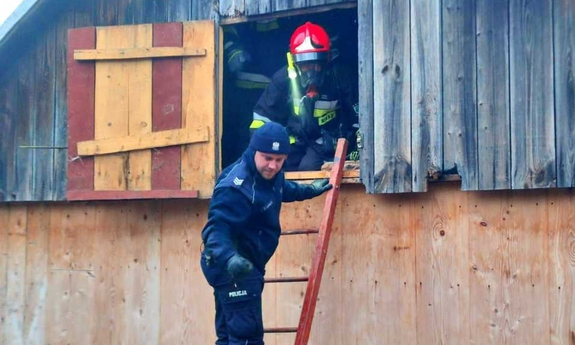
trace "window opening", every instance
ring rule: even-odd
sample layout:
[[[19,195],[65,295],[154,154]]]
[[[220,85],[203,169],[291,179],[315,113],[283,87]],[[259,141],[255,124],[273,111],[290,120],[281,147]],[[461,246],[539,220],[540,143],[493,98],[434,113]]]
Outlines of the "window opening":
[[[223,26],[224,45],[222,169],[235,162],[247,147],[250,139],[250,130],[270,119],[265,116],[258,117],[266,111],[278,115],[275,120],[288,128],[292,141],[292,161],[307,157],[308,149],[317,152],[325,158],[325,165],[315,160],[314,169],[298,169],[304,165],[286,167],[286,171],[321,170],[322,165],[326,167],[333,155],[329,150],[342,135],[350,141],[347,160],[358,161],[356,132],[359,128],[358,107],[358,75],[357,8],[342,9],[334,9],[324,12],[273,18],[257,21],[250,21]],[[307,22],[322,26],[329,36],[331,45],[329,65],[310,67],[290,59],[290,39],[294,31]],[[319,69],[325,69],[324,81],[321,85],[311,113],[305,119],[311,119],[314,127],[313,140],[303,138],[305,134],[295,133],[303,129],[289,122],[292,117],[303,126],[300,114],[310,107],[301,101],[306,92],[299,81],[302,75],[315,76]],[[275,78],[283,78],[284,83],[271,82]],[[266,110],[254,112],[254,108],[261,109],[263,104]],[[299,173],[291,176],[313,176]],[[288,90],[278,89],[277,85]],[[289,78],[295,74],[298,78]],[[299,76],[294,67],[298,68]]]

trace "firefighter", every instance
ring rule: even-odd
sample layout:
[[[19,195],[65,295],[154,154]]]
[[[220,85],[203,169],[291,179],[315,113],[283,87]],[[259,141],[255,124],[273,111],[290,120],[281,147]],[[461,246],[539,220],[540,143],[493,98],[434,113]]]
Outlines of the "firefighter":
[[[271,77],[277,68],[277,62],[285,56],[285,48],[277,41],[283,37],[289,37],[290,32],[276,19],[269,20],[224,27],[224,82],[223,86],[224,96],[224,113],[223,122],[222,151],[223,167],[227,167],[238,159],[249,143],[250,137],[249,127],[252,120],[253,107],[261,94],[271,81]],[[266,47],[266,54],[256,54],[262,45]]]
[[[264,282],[265,266],[276,250],[281,232],[280,215],[282,202],[300,201],[317,197],[333,187],[327,180],[318,180],[310,184],[299,184],[285,179],[282,168],[290,149],[289,137],[284,127],[276,123],[270,122],[260,128],[255,132],[241,158],[223,171],[217,182],[210,204],[207,222],[202,232],[202,238],[204,246],[201,257],[201,267],[205,277],[214,290],[216,314],[215,325],[217,338],[216,345],[263,345],[263,330],[261,296]]]
[[[324,162],[333,159],[337,138],[344,137],[352,143],[356,142],[355,137],[358,119],[354,109],[353,94],[349,76],[345,68],[331,58],[330,38],[325,30],[320,26],[307,21],[294,31],[290,40],[290,51],[287,55],[287,64],[273,75],[271,82],[261,95],[254,108],[250,129],[254,130],[268,122],[276,122],[285,126],[290,136],[291,149],[286,166],[286,171],[319,170]]]

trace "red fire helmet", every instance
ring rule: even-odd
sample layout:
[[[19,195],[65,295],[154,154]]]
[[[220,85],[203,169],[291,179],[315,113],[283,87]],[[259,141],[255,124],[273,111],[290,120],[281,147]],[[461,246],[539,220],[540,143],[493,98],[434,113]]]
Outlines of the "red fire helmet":
[[[330,39],[326,31],[320,26],[307,21],[305,24],[297,28],[293,33],[290,40],[290,51],[296,63],[316,61],[324,62],[328,62],[329,58],[330,44]]]

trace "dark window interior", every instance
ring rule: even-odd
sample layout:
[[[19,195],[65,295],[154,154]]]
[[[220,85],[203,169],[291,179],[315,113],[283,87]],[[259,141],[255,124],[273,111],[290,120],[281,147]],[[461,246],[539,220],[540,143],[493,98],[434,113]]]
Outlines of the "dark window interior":
[[[224,38],[224,61],[222,159],[222,169],[231,164],[239,158],[248,145],[250,137],[250,132],[249,128],[252,121],[253,107],[264,90],[266,83],[259,80],[265,80],[254,76],[253,82],[246,82],[238,79],[236,73],[231,72],[230,55],[230,45],[239,44],[232,48],[239,47],[248,54],[248,60],[243,63],[242,72],[250,73],[271,78],[274,73],[287,64],[286,54],[289,50],[289,42],[292,32],[298,27],[308,21],[323,26],[329,35],[332,43],[332,55],[350,71],[352,88],[354,95],[354,102],[358,102],[357,87],[358,55],[357,32],[357,8],[349,9],[335,9],[324,12],[305,15],[292,16],[257,22],[253,21],[237,24],[232,24],[223,26]]]

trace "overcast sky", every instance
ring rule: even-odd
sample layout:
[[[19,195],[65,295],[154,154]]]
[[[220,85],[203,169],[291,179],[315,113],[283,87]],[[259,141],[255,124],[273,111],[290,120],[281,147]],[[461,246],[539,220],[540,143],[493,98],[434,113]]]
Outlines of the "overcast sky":
[[[0,0],[0,25],[4,22],[9,15],[13,12],[22,1],[23,0]]]

